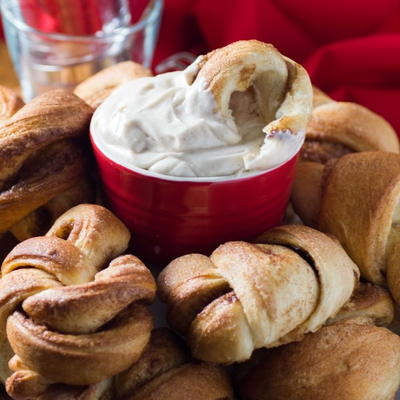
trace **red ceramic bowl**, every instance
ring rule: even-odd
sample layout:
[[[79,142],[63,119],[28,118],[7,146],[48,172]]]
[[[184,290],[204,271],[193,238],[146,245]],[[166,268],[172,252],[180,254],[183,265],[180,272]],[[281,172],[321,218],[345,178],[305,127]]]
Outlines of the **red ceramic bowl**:
[[[145,259],[161,262],[166,262],[178,256],[194,252],[207,254],[220,244],[230,240],[252,240],[267,229],[279,224],[284,215],[294,177],[298,153],[285,163],[268,171],[242,178],[215,179],[211,178],[179,178],[157,175],[141,169],[129,169],[110,159],[97,147],[92,138],[92,144],[109,206],[113,211],[129,228],[133,234],[133,247],[137,254]]]

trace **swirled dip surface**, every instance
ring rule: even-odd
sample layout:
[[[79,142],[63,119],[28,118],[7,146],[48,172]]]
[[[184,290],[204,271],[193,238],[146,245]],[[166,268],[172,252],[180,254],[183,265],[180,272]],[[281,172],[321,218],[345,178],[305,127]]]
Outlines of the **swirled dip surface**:
[[[269,169],[287,160],[297,152],[304,139],[304,132],[297,132],[296,136],[288,132],[278,132],[272,135],[266,135],[263,130],[270,121],[265,121],[259,111],[256,89],[252,87],[244,92],[233,92],[230,102],[231,115],[224,117],[216,110],[216,104],[213,96],[200,79],[193,80],[197,71],[196,62],[184,71],[173,72],[151,77],[141,78],[124,84],[119,88],[96,110],[91,123],[92,138],[103,153],[113,160],[129,168],[136,167],[164,175],[183,177],[211,177],[238,176],[251,172]]]

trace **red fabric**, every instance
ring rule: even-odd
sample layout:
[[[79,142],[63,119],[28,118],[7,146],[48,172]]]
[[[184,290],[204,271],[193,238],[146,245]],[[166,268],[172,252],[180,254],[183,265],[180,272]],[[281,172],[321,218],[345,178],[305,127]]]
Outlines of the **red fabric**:
[[[272,43],[284,54],[303,64],[308,70],[314,83],[326,91],[336,99],[354,101],[363,104],[387,118],[400,133],[400,36],[400,0],[338,0],[332,1],[310,0],[165,0],[164,13],[154,61],[155,65],[170,55],[183,50],[199,54],[214,48],[223,46],[235,40],[254,38]]]
[[[332,1],[308,0],[165,0],[164,14],[154,62],[156,64],[168,56],[179,51],[186,50],[199,54],[224,45],[236,40],[253,38],[272,43],[284,54],[305,65],[314,83],[338,100],[345,100],[358,102],[381,114],[391,122],[400,134],[400,0],[338,0]]]

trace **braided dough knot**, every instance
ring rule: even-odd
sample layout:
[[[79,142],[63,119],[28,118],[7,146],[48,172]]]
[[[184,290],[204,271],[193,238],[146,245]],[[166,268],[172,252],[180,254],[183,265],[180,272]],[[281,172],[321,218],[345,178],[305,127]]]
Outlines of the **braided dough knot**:
[[[176,329],[186,334],[194,356],[202,360],[221,363],[231,363],[248,359],[256,348],[269,347],[301,339],[304,334],[318,330],[327,319],[335,315],[350,297],[358,278],[358,269],[337,242],[323,234],[307,227],[299,226],[285,226],[268,231],[259,240],[268,244],[252,244],[244,242],[229,242],[222,245],[208,257],[197,254],[186,255],[171,262],[161,274],[159,280],[160,296],[167,302],[169,323]]]
[[[75,193],[73,189],[79,185],[81,191],[89,191],[87,182],[85,182],[85,165],[81,147],[75,140],[87,133],[91,116],[93,111],[86,103],[70,92],[59,89],[47,92],[37,97],[17,111],[13,116],[9,115],[15,108],[8,112],[9,118],[0,123],[0,233],[12,230],[14,235],[21,240],[29,236],[23,226],[14,226],[30,215],[30,219],[24,222],[28,225],[32,219],[39,220],[39,216],[33,217],[31,213],[58,197],[67,194],[66,202],[70,204],[65,210],[82,201],[82,195]],[[0,121],[1,117],[2,88],[0,86]],[[41,232],[46,232],[50,223],[43,229],[35,228]],[[88,195],[84,194],[83,198],[86,202]]]
[[[85,385],[99,382],[116,374],[127,368],[140,357],[149,339],[153,323],[150,312],[145,305],[153,301],[156,289],[154,280],[150,272],[140,260],[130,254],[115,258],[127,248],[130,236],[128,230],[112,213],[100,206],[80,205],[70,210],[57,220],[46,236],[29,239],[17,245],[4,261],[2,268],[3,277],[0,283],[0,307],[1,337],[4,348],[8,341],[15,355],[9,363],[11,369],[15,371],[7,380],[6,385],[8,391],[13,397],[22,399],[44,391],[50,383],[61,383],[75,385]]]

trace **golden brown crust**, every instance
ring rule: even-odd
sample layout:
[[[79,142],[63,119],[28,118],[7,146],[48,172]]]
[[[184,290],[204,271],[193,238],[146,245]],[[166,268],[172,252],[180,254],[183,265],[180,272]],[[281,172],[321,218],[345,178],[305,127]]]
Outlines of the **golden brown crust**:
[[[92,109],[76,96],[67,91],[57,89],[45,93],[35,98],[21,109],[4,125],[0,127],[0,189],[4,188],[8,180],[15,176],[29,157],[53,143],[69,138],[77,137],[87,132],[89,123],[92,113]]]
[[[151,76],[151,72],[146,68],[139,64],[131,61],[126,61],[111,66],[104,69],[83,81],[75,88],[74,93],[81,98],[95,110],[111,93],[114,90],[123,83],[142,77]]]
[[[378,150],[399,153],[400,149],[396,133],[389,123],[377,114],[359,104],[347,102],[331,102],[319,106],[314,109],[312,113],[312,117],[307,127],[307,139],[311,140],[324,141],[338,143],[345,146],[351,150],[357,152]]]
[[[327,319],[335,315],[350,297],[358,274],[357,268],[337,243],[325,235],[306,227],[287,226],[267,232],[261,239],[265,244],[251,244],[243,242],[229,242],[216,249],[210,257],[194,254],[181,257],[169,264],[159,276],[159,289],[161,297],[170,307],[169,315],[171,324],[181,329],[187,334],[192,353],[195,357],[207,361],[227,363],[248,359],[255,348],[276,346],[282,342],[299,340],[304,333],[318,329]],[[302,249],[300,255],[291,248]],[[310,254],[312,262],[303,254]]]
[[[374,283],[383,284],[385,280],[387,243],[392,226],[392,221],[394,210],[400,199],[400,156],[392,153],[378,152],[364,152],[350,155],[343,157],[336,162],[326,179],[326,185],[322,199],[319,220],[319,225],[322,230],[333,234],[337,237],[353,260],[357,263],[364,277]]]
[[[319,89],[313,86],[314,94],[314,100],[312,116],[307,127],[306,140],[302,149],[301,160],[317,162],[325,165],[329,160],[340,158],[349,153],[369,151],[385,151],[399,153],[400,149],[399,142],[396,133],[390,124],[379,115],[356,103],[344,102],[335,102]],[[298,184],[302,185],[303,180]]]
[[[318,167],[317,163],[326,164],[349,154],[357,152],[378,151],[384,151],[396,153],[400,152],[399,142],[396,133],[389,123],[377,114],[366,108],[355,103],[345,102],[335,102],[314,86],[314,108],[307,129],[305,142],[301,152],[301,160],[307,162],[299,167],[299,171],[296,177],[292,196],[293,208],[305,224],[317,227],[316,221],[318,217],[319,204],[321,195],[320,181],[322,168]]]
[[[170,400],[233,400],[233,395],[228,376],[228,374],[220,367],[205,363],[187,364],[169,371],[163,375],[159,376],[127,399],[132,400],[157,400],[167,398]]]
[[[255,367],[251,368],[240,387],[241,395],[244,400],[318,400],[324,399],[337,400],[386,400],[393,399],[400,384],[400,338],[386,329],[349,323],[343,324],[337,324],[321,328],[318,332],[306,336],[303,341],[276,348],[266,352],[262,360]]]
[[[327,324],[359,318],[376,326],[389,326],[393,320],[394,316],[394,303],[388,292],[384,289],[370,283],[361,282],[357,288],[354,291],[350,300],[346,303],[335,317],[327,321]]]
[[[293,206],[300,217],[308,223],[317,224],[322,231],[335,235],[353,260],[359,266],[362,276],[373,283],[382,285],[387,284],[396,302],[400,302],[400,275],[397,270],[400,258],[400,155],[386,152],[361,152],[347,155],[337,160],[331,160],[323,169],[315,163],[304,163],[300,165],[292,197]]]
[[[338,242],[320,232],[301,225],[287,225],[271,229],[259,237],[257,241],[263,243],[270,243],[291,247],[310,262],[317,274],[319,282],[319,296],[317,305],[308,319],[301,325],[287,336],[289,338],[282,338],[280,342],[285,342],[297,340],[306,332],[313,332],[320,328],[327,320],[329,316],[334,316],[342,307],[351,296],[359,278],[359,271],[357,267],[350,259]]]
[[[24,103],[18,94],[10,88],[0,85],[0,125],[4,123],[21,108],[23,107]]]
[[[143,400],[160,399],[183,400],[227,400],[234,399],[228,376],[222,368],[204,363],[195,363],[189,361],[181,341],[169,329],[163,328],[153,331],[149,344],[139,360],[128,369],[115,377],[114,382],[114,398],[118,399]]]
[[[9,230],[18,241],[22,241],[32,237],[44,235],[49,230],[51,226],[58,217],[71,208],[79,204],[86,203],[94,200],[93,185],[86,179],[82,179],[76,183],[76,184],[60,194],[57,195],[45,204],[38,208],[16,223]],[[62,153],[69,146],[67,145],[63,148]]]
[[[16,182],[6,189],[0,192],[0,232],[4,232],[10,229],[18,222],[38,208],[45,205],[49,200],[62,193],[71,189],[71,186],[77,185],[84,175],[85,167],[82,153],[76,144],[66,141],[62,141],[49,146],[45,151],[30,159],[20,171]]]
[[[0,128],[0,232],[5,232],[20,221],[55,197],[70,190],[81,182],[85,174],[84,161],[80,145],[70,139],[86,134],[92,111],[84,102],[69,92],[58,90],[54,90],[39,96],[23,107],[4,124]],[[84,201],[90,200],[90,196],[82,196]],[[21,227],[16,229],[17,234],[21,231]]]
[[[8,342],[15,353],[9,364],[14,373],[6,380],[7,391],[16,398],[25,399],[43,394],[50,384],[88,385],[102,381],[124,370],[140,357],[150,337],[152,318],[145,304],[153,301],[155,294],[155,282],[150,272],[139,259],[130,255],[115,257],[126,249],[130,236],[128,230],[111,212],[100,206],[80,205],[63,214],[55,223],[46,236],[29,239],[17,245],[7,257],[2,266],[2,278],[0,282],[0,337],[2,357],[9,354]],[[3,368],[3,378],[7,378],[7,371]],[[107,267],[103,267],[114,258]]]
[[[296,174],[292,190],[291,198],[291,202],[294,210],[304,224],[313,227],[318,227],[318,217],[322,195],[322,185],[324,170],[324,166],[317,162],[305,161],[300,161],[297,166]]]
[[[114,380],[115,396],[118,398],[131,395],[157,377],[171,370],[179,367],[187,362],[188,358],[184,350],[183,345],[176,335],[166,328],[162,328],[153,331],[148,346],[138,361],[129,368],[116,376]]]
[[[255,87],[261,114],[266,122],[265,134],[273,134],[279,131],[289,131],[294,134],[304,131],[310,115],[312,99],[312,88],[307,72],[298,64],[279,53],[272,45],[255,40],[248,40],[235,42],[202,56],[198,62],[199,71],[196,78],[204,87],[212,92],[219,112],[226,116],[230,115],[229,102],[234,91],[245,91],[251,87]]]

